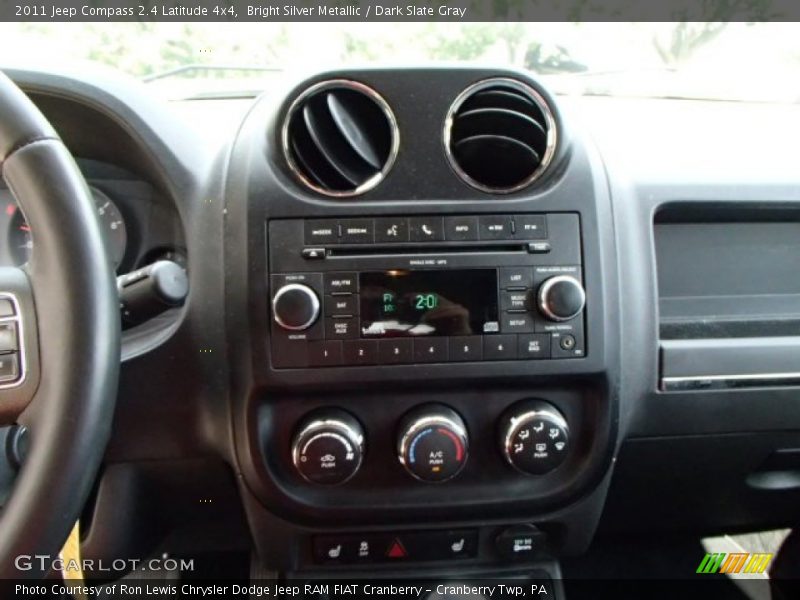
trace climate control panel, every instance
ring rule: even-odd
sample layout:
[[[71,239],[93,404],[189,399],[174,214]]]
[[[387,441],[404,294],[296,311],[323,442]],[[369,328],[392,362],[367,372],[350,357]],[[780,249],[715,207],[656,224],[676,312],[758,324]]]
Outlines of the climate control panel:
[[[414,408],[401,417],[397,427],[396,456],[373,457],[377,460],[398,461],[411,478],[421,482],[442,483],[457,477],[467,465],[470,452],[470,439],[467,425],[457,410],[442,404],[426,404]],[[324,485],[342,484],[356,475],[365,457],[367,434],[356,417],[341,409],[322,409],[307,415],[299,424],[292,440],[291,455],[295,470],[305,482]],[[543,400],[531,399],[514,404],[498,420],[497,446],[477,450],[497,453],[510,467],[525,475],[544,475],[558,468],[565,460],[570,451],[569,429],[566,419],[556,407]]]

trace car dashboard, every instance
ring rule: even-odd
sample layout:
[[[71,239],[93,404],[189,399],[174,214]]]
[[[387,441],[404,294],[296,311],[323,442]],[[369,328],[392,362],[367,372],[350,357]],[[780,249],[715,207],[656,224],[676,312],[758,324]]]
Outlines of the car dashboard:
[[[798,300],[800,296],[800,181],[790,153],[756,151],[785,147],[786,123],[798,124],[797,107],[719,106],[709,102],[560,97],[529,74],[498,68],[347,69],[287,80],[220,121],[235,122],[224,145],[202,136],[203,123],[175,118],[181,106],[161,103],[136,84],[99,77],[11,69],[9,73],[35,100],[75,154],[94,195],[111,260],[121,275],[162,259],[178,262],[188,272],[189,296],[168,318],[126,332],[115,427],[100,477],[84,516],[83,554],[97,558],[251,550],[264,568],[288,576],[490,574],[580,556],[599,538],[618,535],[744,531],[798,522],[800,443]],[[0,264],[23,264],[34,240],[8,191],[0,190]],[[225,103],[197,103],[189,112],[213,121]],[[731,125],[761,121],[753,131]]]

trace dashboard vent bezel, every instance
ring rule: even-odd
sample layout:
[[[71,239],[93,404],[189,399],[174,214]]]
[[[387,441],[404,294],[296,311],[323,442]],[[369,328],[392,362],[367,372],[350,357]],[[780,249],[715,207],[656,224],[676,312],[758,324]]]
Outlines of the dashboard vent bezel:
[[[281,141],[284,159],[293,175],[302,185],[319,194],[332,198],[345,199],[359,196],[373,189],[382,182],[394,166],[399,152],[400,142],[400,133],[395,115],[387,101],[375,90],[369,86],[357,81],[339,78],[322,81],[309,86],[296,97],[287,110],[282,122]],[[383,166],[380,170],[360,184],[349,190],[340,190],[323,187],[306,175],[302,166],[297,163],[291,145],[290,130],[293,118],[309,99],[322,92],[334,89],[347,89],[363,94],[373,101],[383,113],[389,126],[391,139],[388,154]]]
[[[471,84],[458,95],[449,108],[445,120],[443,134],[444,151],[450,166],[457,176],[474,189],[490,194],[509,194],[523,190],[541,178],[548,169],[555,155],[559,137],[556,118],[550,104],[538,90],[520,80],[509,77],[491,77]],[[527,97],[538,109],[544,118],[546,128],[545,137],[545,148],[539,164],[528,177],[510,187],[495,187],[476,180],[461,167],[451,148],[451,141],[454,123],[458,112],[464,104],[475,94],[492,87],[511,88]]]

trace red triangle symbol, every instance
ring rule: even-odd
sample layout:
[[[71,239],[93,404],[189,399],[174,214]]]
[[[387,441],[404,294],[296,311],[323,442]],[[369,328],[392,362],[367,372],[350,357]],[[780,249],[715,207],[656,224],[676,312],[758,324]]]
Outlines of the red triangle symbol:
[[[403,558],[407,556],[407,553],[405,549],[399,539],[395,539],[389,548],[387,552],[386,556],[390,558]]]

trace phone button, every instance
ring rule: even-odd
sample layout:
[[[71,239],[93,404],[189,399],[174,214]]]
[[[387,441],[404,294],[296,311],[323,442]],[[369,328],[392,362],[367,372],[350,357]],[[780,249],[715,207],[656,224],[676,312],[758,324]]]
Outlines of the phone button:
[[[410,241],[415,242],[444,241],[443,217],[419,217],[409,219],[409,223]]]

